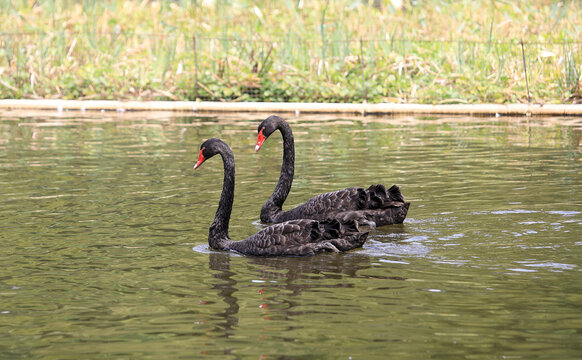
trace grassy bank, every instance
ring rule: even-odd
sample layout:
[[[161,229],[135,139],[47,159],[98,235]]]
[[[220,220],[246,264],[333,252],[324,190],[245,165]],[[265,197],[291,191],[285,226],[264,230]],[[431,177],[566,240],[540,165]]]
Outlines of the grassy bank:
[[[559,103],[575,101],[580,95],[580,76],[582,69],[580,2],[530,1],[520,2],[427,0],[399,8],[384,0],[379,8],[355,0],[333,1],[126,1],[9,0],[0,3],[0,23],[4,24],[0,38],[0,98],[124,99],[153,100],[278,101],[438,103],[511,103],[528,101],[528,85],[531,102]]]

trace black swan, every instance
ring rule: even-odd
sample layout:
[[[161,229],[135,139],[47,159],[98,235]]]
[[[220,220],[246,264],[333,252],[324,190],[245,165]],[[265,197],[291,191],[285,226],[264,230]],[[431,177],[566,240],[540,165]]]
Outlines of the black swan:
[[[214,220],[209,229],[209,235],[208,239],[210,247],[219,250],[233,250],[246,255],[263,256],[304,256],[326,251],[333,252],[347,251],[362,246],[369,232],[360,232],[356,221],[340,221],[333,219],[322,221],[307,219],[300,219],[276,224],[265,228],[244,240],[238,241],[231,240],[228,233],[229,223],[234,198],[235,176],[234,156],[229,146],[221,140],[216,138],[212,138],[205,141],[201,146],[198,160],[194,166],[195,170],[206,160],[217,154],[222,156],[224,168],[224,178],[222,192]]]
[[[280,130],[283,140],[283,160],[280,177],[273,193],[263,206],[260,215],[261,221],[269,223],[277,223],[294,219],[305,218],[319,220],[334,218],[342,220],[355,219],[362,225],[366,224],[371,227],[402,223],[406,217],[410,203],[405,201],[398,186],[394,185],[388,190],[381,184],[371,186],[367,189],[356,187],[321,194],[314,197],[296,208],[286,211],[282,211],[282,206],[290,191],[294,175],[294,165],[295,155],[293,134],[290,127],[286,121],[280,117],[273,115],[262,121],[258,127],[258,136],[255,151],[259,151],[264,141],[276,130]]]

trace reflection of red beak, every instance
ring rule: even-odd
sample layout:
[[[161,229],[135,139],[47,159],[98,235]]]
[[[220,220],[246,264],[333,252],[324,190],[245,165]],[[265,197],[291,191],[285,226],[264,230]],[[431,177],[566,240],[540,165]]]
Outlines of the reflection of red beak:
[[[204,148],[203,147],[200,151],[198,160],[197,161],[193,168],[194,170],[198,168],[206,159],[204,158],[203,153]]]
[[[255,151],[258,152],[266,138],[263,134],[264,127],[259,131],[257,141],[255,148]]]

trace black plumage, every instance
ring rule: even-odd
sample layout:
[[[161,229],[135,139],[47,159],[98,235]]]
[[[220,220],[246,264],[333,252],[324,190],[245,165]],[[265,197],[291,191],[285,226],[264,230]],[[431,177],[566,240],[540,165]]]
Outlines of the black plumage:
[[[234,155],[228,145],[220,139],[213,138],[204,142],[201,146],[199,157],[194,169],[198,168],[204,161],[217,154],[222,156],[224,168],[224,179],[222,192],[214,220],[210,227],[208,240],[210,247],[219,250],[233,250],[247,255],[262,256],[305,256],[327,251],[332,252],[346,251],[362,246],[367,237],[368,233],[359,231],[357,220],[349,219],[343,221],[336,219],[328,219],[321,221],[309,219],[300,219],[279,223],[268,227],[251,236],[244,240],[238,241],[231,240],[228,234],[229,222],[234,199],[235,173]]]
[[[294,175],[294,165],[295,155],[293,134],[286,120],[274,115],[262,121],[258,128],[258,137],[255,151],[259,150],[266,139],[277,130],[281,132],[283,139],[283,160],[280,177],[273,193],[263,206],[260,215],[261,221],[269,223],[277,223],[294,219],[305,218],[319,220],[333,218],[341,220],[356,220],[361,224],[367,224],[373,227],[378,226],[402,223],[406,217],[410,203],[405,201],[398,186],[394,185],[388,189],[382,184],[373,185],[366,189],[359,187],[353,187],[318,195],[312,198],[303,204],[291,210],[283,211],[282,206],[290,191]]]

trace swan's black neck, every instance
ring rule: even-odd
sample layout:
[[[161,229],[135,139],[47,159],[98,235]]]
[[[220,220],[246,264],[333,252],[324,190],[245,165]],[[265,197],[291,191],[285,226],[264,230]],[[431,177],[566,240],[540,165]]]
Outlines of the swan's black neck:
[[[282,207],[291,189],[294,175],[294,163],[295,155],[293,134],[290,127],[282,118],[277,127],[281,132],[283,140],[283,161],[279,180],[273,193],[264,205],[261,211],[261,220],[267,222],[273,222],[272,217],[282,211]]]
[[[223,160],[224,168],[224,173],[223,188],[221,196],[214,220],[209,229],[209,238],[208,238],[210,247],[217,249],[226,250],[232,241],[229,237],[228,231],[230,218],[234,199],[235,179],[235,170],[234,157],[232,152],[228,146],[224,146],[220,148],[219,152]]]

